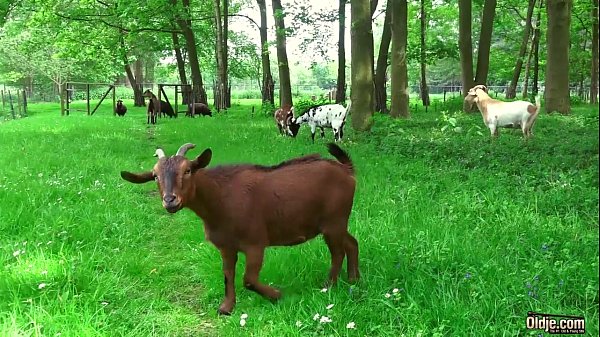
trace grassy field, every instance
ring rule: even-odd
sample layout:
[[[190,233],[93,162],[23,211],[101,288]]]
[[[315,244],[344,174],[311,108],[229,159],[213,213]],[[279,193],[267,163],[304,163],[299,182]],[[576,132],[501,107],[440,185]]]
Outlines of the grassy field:
[[[220,255],[203,237],[202,222],[188,209],[171,216],[162,207],[154,184],[132,185],[120,179],[119,170],[146,171],[155,163],[154,148],[160,144],[170,156],[185,141],[197,144],[190,157],[209,147],[214,151],[212,165],[237,162],[270,164],[315,151],[326,155],[325,143],[333,138],[331,131],[313,145],[306,126],[295,140],[280,137],[272,120],[259,115],[250,117],[251,106],[237,100],[228,114],[209,118],[159,119],[157,126],[147,126],[143,108],[131,108],[124,118],[113,117],[104,107],[92,117],[79,113],[60,118],[57,104],[30,104],[30,117],[0,123],[0,336],[475,336],[538,336],[542,331],[525,329],[527,311],[585,316],[588,336],[598,336],[599,267],[598,188],[598,107],[576,107],[571,117],[542,114],[536,125],[534,139],[524,143],[518,130],[506,130],[492,143],[478,114],[418,113],[409,120],[393,120],[379,114],[370,134],[356,134],[347,127],[343,144],[355,162],[358,185],[349,229],[359,241],[362,279],[356,285],[347,285],[345,271],[339,285],[323,292],[321,286],[329,270],[329,252],[321,238],[296,247],[269,248],[260,279],[281,288],[284,297],[275,305],[242,287],[243,255],[237,269],[237,305],[231,317],[218,317],[216,311],[224,294]],[[324,324],[315,315],[326,316],[332,321]],[[247,314],[246,325],[240,326],[240,315]]]

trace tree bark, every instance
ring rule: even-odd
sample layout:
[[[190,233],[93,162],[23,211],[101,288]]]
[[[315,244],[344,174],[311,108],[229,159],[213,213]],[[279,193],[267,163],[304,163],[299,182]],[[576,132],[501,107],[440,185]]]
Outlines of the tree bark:
[[[429,2],[428,0],[421,0],[420,3],[420,59],[421,74],[420,91],[423,106],[427,108],[430,104],[430,100],[426,76],[426,41],[427,13],[426,9]]]
[[[406,55],[407,37],[408,33],[407,24],[407,0],[391,0],[392,7],[391,24],[392,43],[391,50],[391,103],[390,116],[407,118],[410,116],[409,111],[409,98],[407,89],[408,83]]]
[[[119,39],[121,50],[121,56],[123,64],[125,70],[130,84],[133,90],[134,94],[134,106],[137,107],[145,106],[145,102],[144,100],[142,89],[139,85],[130,66],[125,45],[124,36],[123,37],[124,31],[119,35]]]
[[[541,32],[540,28],[541,20],[541,13],[543,6],[543,0],[540,1],[540,2],[536,19],[537,24],[534,30],[533,47],[533,65],[532,94],[535,98],[538,94],[539,90],[538,80],[539,82],[539,45]]]
[[[351,123],[354,130],[361,131],[368,131],[371,127],[373,123],[372,119],[374,103],[373,91],[373,67],[372,58],[373,43],[372,26],[370,4],[369,0],[351,0],[351,57],[351,117]]]
[[[345,67],[346,67],[345,52],[345,36],[346,0],[339,0],[339,7],[338,11],[339,17],[339,25],[338,32],[339,36],[338,41],[338,69],[337,76],[336,95],[335,99],[336,103],[340,104],[344,102],[346,98],[346,81],[345,83],[346,78]]]
[[[471,34],[472,24],[472,5],[471,0],[458,0],[459,8],[459,49],[461,69],[462,91],[462,96],[466,97],[468,90],[473,87],[473,75],[472,40]],[[469,112],[472,110],[471,105],[466,102],[463,105],[463,110]]]
[[[598,103],[599,61],[599,52],[598,48],[599,38],[598,34],[599,26],[599,9],[598,0],[592,0],[592,35],[592,49],[591,72],[590,101],[591,104],[596,104]]]
[[[281,3],[281,0],[272,0],[273,13],[275,21],[276,33],[276,41],[279,75],[279,84],[280,88],[279,92],[280,96],[280,106],[293,106],[290,74],[286,46],[286,35],[284,19],[284,14]]]
[[[478,53],[475,80],[475,85],[480,84],[487,85],[487,78],[489,70],[489,62],[491,42],[495,13],[495,9],[497,4],[497,0],[485,0],[483,11],[481,29],[478,47]]]
[[[533,38],[532,37],[532,42],[528,54],[525,70],[522,92],[522,99],[527,99],[528,97],[528,88],[530,73],[530,67],[531,65],[534,48]]]
[[[391,0],[388,0],[388,4],[386,10],[382,35],[377,61],[377,65],[374,78],[375,92],[375,111],[378,111],[382,113],[388,113],[387,104],[386,77],[388,62],[388,54],[392,36],[391,27],[391,16],[392,12],[391,7]]]
[[[226,109],[229,107],[228,102],[228,65],[227,54],[228,6],[228,0],[223,0],[223,11],[221,12],[220,0],[214,0],[215,19],[216,31],[216,56],[218,77],[216,85],[215,98],[215,106],[217,110]]]
[[[260,12],[260,28],[261,50],[262,78],[262,82],[261,91],[263,104],[266,102],[274,106],[274,86],[273,79],[270,67],[270,59],[268,47],[267,22],[267,17],[266,4],[265,0],[257,0]]]
[[[191,20],[179,18],[176,20],[180,28],[185,39],[192,79],[194,97],[196,102],[207,104],[207,98],[205,90],[201,71],[198,58],[194,33],[191,28]],[[190,0],[181,0],[188,16],[189,17]],[[177,0],[173,0],[174,4]]]
[[[546,10],[548,18],[547,29],[547,57],[546,70],[545,93],[545,105],[547,113],[557,111],[562,114],[570,114],[569,71],[569,55],[570,25],[570,17],[572,5],[572,0],[547,0]]]
[[[514,99],[516,96],[516,89],[519,79],[523,64],[523,60],[527,51],[528,42],[530,38],[531,28],[531,22],[535,6],[536,0],[529,0],[528,8],[527,10],[525,26],[523,31],[523,35],[512,78],[506,93],[506,99]]]
[[[185,61],[181,51],[181,49],[178,34],[174,32],[172,34],[173,48],[175,53],[178,71],[180,79],[180,83],[183,84],[182,89],[182,103],[186,105],[191,103],[190,88],[186,85],[188,84],[187,79],[185,67]]]
[[[144,81],[143,64],[140,56],[138,56],[138,57],[134,63],[134,74],[136,81],[139,85],[144,85]]]

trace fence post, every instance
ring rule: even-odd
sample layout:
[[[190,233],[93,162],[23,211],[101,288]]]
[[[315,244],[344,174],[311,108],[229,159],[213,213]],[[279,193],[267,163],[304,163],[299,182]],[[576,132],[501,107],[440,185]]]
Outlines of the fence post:
[[[8,94],[10,107],[12,117],[13,119],[17,118],[15,116],[14,108],[13,104],[12,97],[10,90],[8,90]]]
[[[23,112],[24,116],[28,116],[27,109],[27,97],[26,92],[27,91],[23,90]]]

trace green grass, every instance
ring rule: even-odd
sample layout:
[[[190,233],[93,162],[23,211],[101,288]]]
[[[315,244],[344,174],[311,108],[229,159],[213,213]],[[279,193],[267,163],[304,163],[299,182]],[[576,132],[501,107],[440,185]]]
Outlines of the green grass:
[[[281,138],[272,120],[261,116],[250,117],[251,105],[235,105],[227,115],[199,118],[159,119],[156,126],[147,126],[143,108],[130,108],[125,118],[116,118],[105,105],[92,117],[79,113],[60,118],[57,104],[30,104],[30,117],[0,123],[0,336],[129,336],[494,336],[537,335],[541,332],[525,330],[526,311],[586,316],[588,336],[598,336],[598,205],[598,107],[576,107],[571,117],[541,114],[534,129],[535,137],[524,143],[518,130],[503,130],[498,140],[491,142],[479,115],[420,113],[407,120],[393,120],[379,114],[370,134],[356,134],[348,127],[343,145],[355,161],[358,185],[349,229],[359,241],[362,280],[354,286],[342,282],[326,292],[320,291],[329,269],[329,253],[321,237],[301,246],[268,249],[260,278],[281,288],[285,296],[275,305],[242,287],[243,256],[237,268],[237,305],[231,317],[217,317],[216,310],[224,294],[220,255],[203,237],[202,222],[188,209],[171,216],[162,207],[154,184],[134,185],[121,180],[119,170],[150,170],[156,144],[170,154],[187,141],[198,145],[188,156],[195,156],[208,146],[214,151],[211,165],[238,162],[270,164],[312,152],[327,153],[324,144],[333,138],[331,132],[311,145],[308,129],[303,127],[297,139]],[[315,314],[327,315],[333,321],[324,325],[312,319]],[[249,314],[245,328],[239,325],[241,313]],[[356,329],[346,329],[348,322],[355,322]]]

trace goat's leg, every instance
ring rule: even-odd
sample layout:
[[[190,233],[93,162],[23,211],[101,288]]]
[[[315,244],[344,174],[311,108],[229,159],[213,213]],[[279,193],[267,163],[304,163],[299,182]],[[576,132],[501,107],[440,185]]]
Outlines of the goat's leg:
[[[359,249],[357,240],[349,233],[347,233],[344,239],[344,249],[347,260],[347,266],[348,278],[349,282],[353,282],[358,280],[360,276],[358,265],[358,255]]]
[[[273,301],[278,300],[281,296],[280,291],[274,288],[261,283],[260,284],[259,277],[260,269],[262,268],[264,253],[264,247],[259,246],[257,247],[251,247],[245,251],[246,257],[246,266],[244,278],[244,286],[248,289],[257,293]]]
[[[325,132],[323,127],[320,127],[321,134],[321,138],[324,138],[325,136]]]
[[[345,254],[344,242],[345,238],[344,234],[335,232],[337,233],[323,233],[326,243],[330,251],[331,255],[331,267],[328,279],[329,284],[336,284],[341,268],[342,264]]]
[[[313,124],[310,125],[311,131],[311,136],[313,145],[314,144],[314,140],[316,131],[316,126]]]
[[[230,315],[235,305],[236,300],[235,297],[235,268],[237,261],[237,251],[228,249],[221,249],[220,252],[222,257],[225,289],[225,296],[224,300],[218,309],[218,313],[222,315]]]

